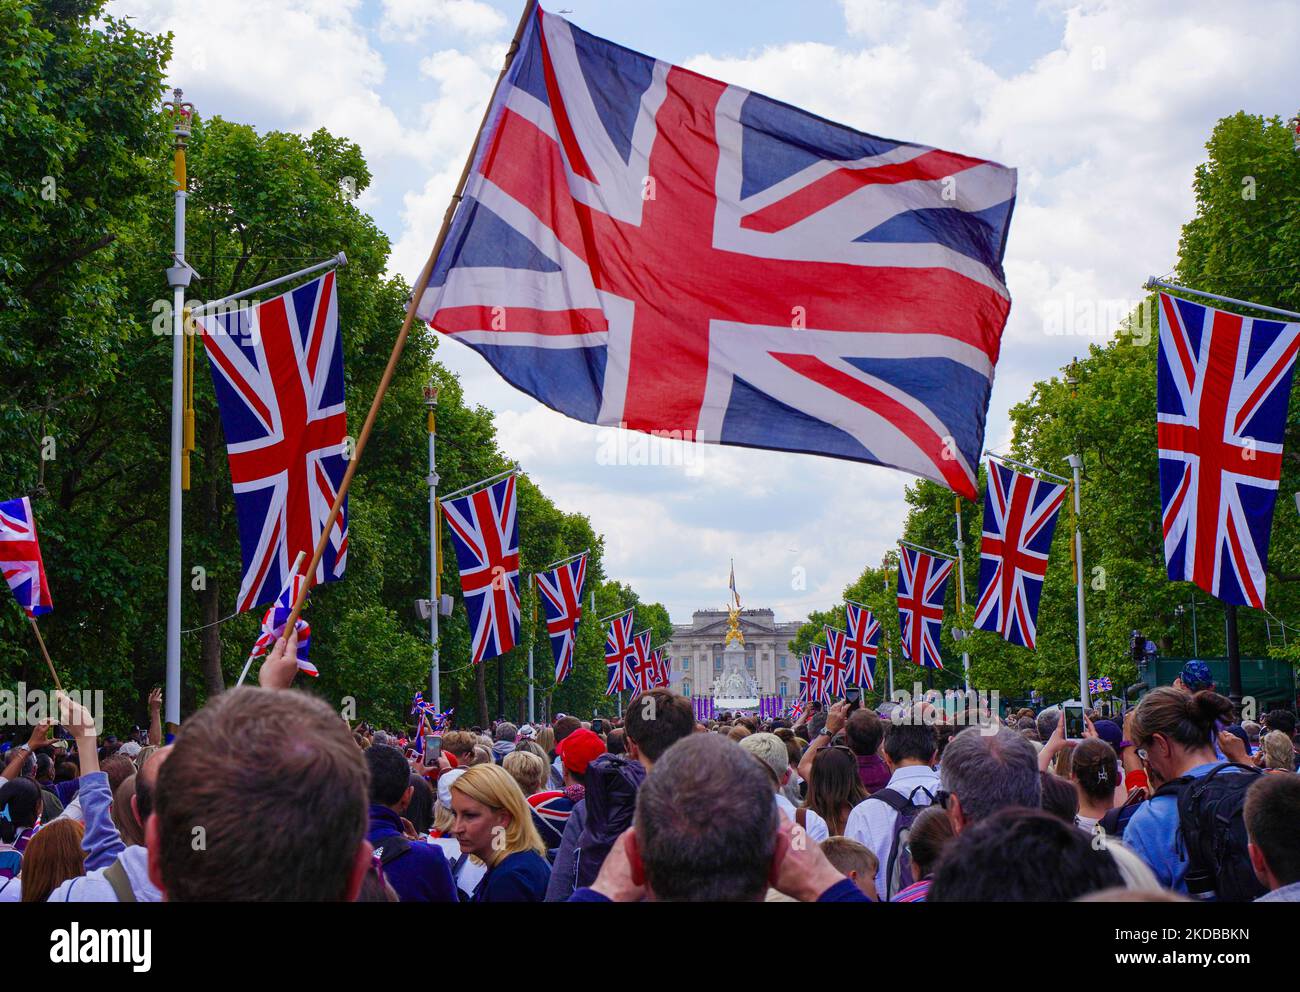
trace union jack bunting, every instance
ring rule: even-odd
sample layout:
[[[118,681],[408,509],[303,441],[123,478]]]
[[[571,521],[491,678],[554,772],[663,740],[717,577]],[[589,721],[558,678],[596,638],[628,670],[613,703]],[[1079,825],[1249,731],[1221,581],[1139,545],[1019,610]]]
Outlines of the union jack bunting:
[[[934,556],[904,546],[900,548],[897,601],[899,610],[902,654],[905,659],[923,667],[942,669],[940,638],[946,587],[953,565],[953,560]]]
[[[261,623],[261,632],[250,652],[250,660],[254,660],[268,652],[284,632],[284,628],[306,580],[302,574],[294,574],[289,585],[281,591],[274,604],[265,611]],[[310,627],[301,617],[296,621],[295,628],[298,634],[297,649],[297,668],[308,676],[317,677],[319,672],[309,659]]]
[[[1164,549],[1169,579],[1190,581],[1224,602],[1263,609],[1272,517],[1282,465],[1282,451],[1295,359],[1300,343],[1300,324],[1244,317],[1163,294],[1159,294],[1160,318],[1157,397],[1159,462]]]
[[[512,473],[505,478],[461,497],[442,501],[441,505],[454,542],[471,636],[471,660],[475,664],[507,652],[515,646],[520,622],[520,602],[518,588],[519,558],[516,488],[516,476]]]
[[[329,273],[288,293],[257,305],[196,317],[209,365],[222,421],[235,500],[243,569],[236,609],[242,612],[273,599],[286,583],[290,565],[301,551],[309,562],[346,470],[343,347],[338,327],[334,272]],[[345,571],[348,543],[346,500],[335,522],[312,584],[340,579]]]
[[[808,701],[814,698],[811,694],[814,688],[812,674],[812,658],[810,654],[806,654],[800,657],[800,673],[798,683],[799,688],[798,695],[798,701]]]
[[[853,683],[865,686],[870,691],[874,684],[874,671],[879,651],[880,623],[869,610],[854,603],[846,603],[846,629],[842,650],[847,666],[847,677]]]
[[[845,692],[849,662],[843,657],[844,632],[826,626],[827,647],[823,664],[828,672],[827,680],[831,697],[842,697]]]
[[[29,498],[24,497],[0,503],[0,570],[20,606],[29,617],[36,617],[51,611],[52,601],[41,554],[35,521]]]
[[[1111,678],[1105,676],[1093,679],[1090,679],[1088,683],[1089,691],[1090,695],[1113,690],[1113,684]]]
[[[631,687],[631,677],[632,663],[635,652],[635,639],[632,633],[634,613],[630,611],[612,619],[607,633],[605,657],[607,668],[607,696]]]
[[[555,682],[561,683],[571,674],[576,644],[576,629],[582,613],[581,603],[588,555],[584,553],[552,570],[536,574],[537,586],[544,607],[548,632],[555,665]]]
[[[979,585],[975,615],[975,628],[999,633],[1008,642],[1033,649],[1036,643],[1036,621],[1052,538],[1067,487],[1044,481],[990,460],[988,464]]]
[[[653,688],[656,668],[651,647],[651,631],[647,630],[635,636],[628,677],[628,687],[635,693],[641,693]]]
[[[1010,302],[1001,265],[1017,186],[1015,171],[977,158],[866,134],[597,38],[554,15],[537,11],[490,109],[460,206],[417,308],[420,318],[479,352],[512,384],[573,419],[706,442],[814,453],[890,466],[942,483],[972,500],[993,374]]]

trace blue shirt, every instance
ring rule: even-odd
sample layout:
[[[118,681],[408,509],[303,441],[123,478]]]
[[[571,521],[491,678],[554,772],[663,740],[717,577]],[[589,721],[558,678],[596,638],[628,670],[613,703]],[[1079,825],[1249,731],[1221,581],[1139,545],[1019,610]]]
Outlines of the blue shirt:
[[[1162,887],[1186,894],[1185,876],[1188,865],[1188,858],[1179,827],[1179,819],[1176,795],[1170,794],[1151,798],[1142,804],[1132,816],[1124,830],[1123,843],[1136,853],[1152,870]],[[1207,775],[1222,762],[1211,762],[1193,768],[1184,774],[1188,777],[1199,778]],[[1240,772],[1235,768],[1228,768],[1222,774]]]
[[[445,857],[438,846],[417,840],[410,842],[410,849],[383,865],[383,874],[402,902],[458,902],[458,892]],[[388,807],[372,803],[369,808],[370,825],[367,837],[378,854],[385,844],[403,836],[401,818]]]
[[[472,902],[544,902],[551,870],[547,860],[533,850],[511,853],[487,871],[476,888],[472,898]]]

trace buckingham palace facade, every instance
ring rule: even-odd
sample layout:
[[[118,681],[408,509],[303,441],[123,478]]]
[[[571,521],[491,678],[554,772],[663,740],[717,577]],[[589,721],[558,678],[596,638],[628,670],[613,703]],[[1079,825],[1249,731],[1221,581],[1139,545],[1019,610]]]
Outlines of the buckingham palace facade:
[[[672,690],[686,696],[711,695],[714,682],[723,673],[723,654],[728,623],[728,611],[719,609],[695,611],[690,624],[674,624],[673,636],[668,644],[672,678],[670,683]],[[799,662],[789,649],[789,642],[796,636],[804,621],[777,621],[771,609],[749,609],[741,611],[739,619],[740,628],[744,636],[745,672],[755,680],[762,694],[783,694],[793,699],[798,694]]]

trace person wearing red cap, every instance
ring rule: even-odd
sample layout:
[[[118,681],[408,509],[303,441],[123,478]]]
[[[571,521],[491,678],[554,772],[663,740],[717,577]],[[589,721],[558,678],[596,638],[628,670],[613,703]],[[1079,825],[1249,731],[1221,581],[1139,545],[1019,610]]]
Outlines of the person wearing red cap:
[[[548,886],[546,901],[565,901],[575,889],[577,842],[586,825],[587,813],[585,794],[586,773],[589,765],[605,751],[604,744],[597,734],[579,726],[556,744],[557,759],[561,765],[566,795],[580,795],[569,814],[558,849],[553,860],[551,880]]]

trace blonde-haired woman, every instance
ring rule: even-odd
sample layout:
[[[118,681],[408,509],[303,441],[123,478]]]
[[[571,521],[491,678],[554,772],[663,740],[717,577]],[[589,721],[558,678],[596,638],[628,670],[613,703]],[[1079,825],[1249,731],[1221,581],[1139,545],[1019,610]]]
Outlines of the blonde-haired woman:
[[[545,856],[546,848],[533,822],[530,808],[520,788],[508,772],[493,763],[472,766],[451,785],[451,801],[455,817],[452,832],[463,853],[480,858],[489,868],[474,892],[472,902],[543,902],[549,881],[550,868]]]

